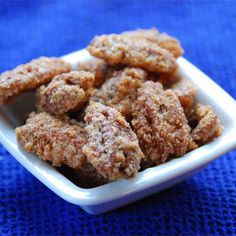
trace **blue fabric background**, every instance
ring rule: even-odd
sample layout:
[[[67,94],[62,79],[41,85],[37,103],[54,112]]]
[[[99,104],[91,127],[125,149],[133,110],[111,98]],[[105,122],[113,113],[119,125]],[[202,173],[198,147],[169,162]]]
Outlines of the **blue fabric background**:
[[[109,33],[138,28],[158,27],[161,31],[166,31],[180,39],[186,52],[184,56],[211,77],[230,94],[236,98],[236,46],[236,1],[104,1],[49,1],[44,0],[18,1],[6,1],[0,0],[0,71],[12,68],[18,64],[42,55],[59,56],[85,47],[95,34]],[[72,235],[76,234],[93,235],[159,234],[164,235],[236,235],[236,150],[226,154],[195,176],[184,182],[157,194],[130,205],[101,216],[90,216],[78,207],[70,204],[59,198],[31,175],[0,145],[0,235]]]

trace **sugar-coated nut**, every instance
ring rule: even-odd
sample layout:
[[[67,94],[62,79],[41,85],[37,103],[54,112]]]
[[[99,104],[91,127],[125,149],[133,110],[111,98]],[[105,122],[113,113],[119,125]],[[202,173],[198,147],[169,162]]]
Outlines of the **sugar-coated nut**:
[[[40,57],[40,58],[33,60],[29,63],[17,66],[16,68],[10,71],[6,71],[0,75],[0,105],[6,104],[10,101],[15,97],[26,91],[38,88],[38,87],[51,81],[53,77],[57,75],[65,72],[69,72],[71,69],[70,65],[61,59],[60,58],[56,58]]]
[[[132,124],[139,140],[142,149],[146,157],[146,162],[151,165],[160,164],[167,161],[170,156],[181,156],[187,152],[189,144],[191,138],[190,133],[190,127],[189,127],[183,110],[178,99],[172,90],[164,90],[161,84],[157,82],[148,81],[144,83],[138,91],[138,96],[134,112],[134,117],[132,121]]]
[[[211,141],[215,138],[221,135],[222,131],[223,131],[223,127],[221,124],[219,119],[210,106],[203,105],[198,103],[192,110],[190,113],[188,118],[190,126],[192,127],[191,134],[193,140],[196,144],[200,146],[205,144]]]
[[[155,72],[171,72],[175,70],[176,66],[176,61],[174,55],[167,50],[148,40],[143,38],[136,38],[128,37],[124,35],[110,34],[112,35],[107,35],[97,36],[93,39],[87,49],[93,56],[98,57],[104,60],[111,65],[124,64],[128,65],[132,67],[139,67],[148,71]]]
[[[47,86],[43,86],[39,88],[37,92],[38,104],[38,111],[44,111],[49,112],[53,114],[62,114],[73,110],[77,110],[83,106],[87,102],[90,97],[94,80],[94,74],[90,72],[84,71],[74,71],[62,74],[55,77]]]
[[[125,118],[130,119],[132,116],[133,108],[137,95],[137,91],[138,89],[144,81],[146,77],[146,72],[139,68],[130,68],[128,67],[122,70],[113,72],[110,78],[107,79],[100,89],[99,88],[92,98],[92,100],[100,102],[108,106],[116,108]]]
[[[84,145],[83,150],[88,160],[103,177],[110,180],[110,181],[122,178],[129,178],[135,175],[140,167],[141,160],[144,156],[139,146],[139,143],[137,137],[130,126],[117,110],[115,109],[93,101],[87,108],[85,118],[86,124],[85,128],[88,134],[88,142]]]

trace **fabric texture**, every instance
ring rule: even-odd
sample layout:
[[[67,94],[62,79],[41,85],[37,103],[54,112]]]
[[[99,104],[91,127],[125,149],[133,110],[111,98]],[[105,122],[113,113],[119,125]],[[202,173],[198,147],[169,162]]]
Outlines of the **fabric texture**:
[[[59,56],[85,47],[95,34],[118,32],[139,28],[148,28],[154,26],[180,39],[185,50],[185,57],[207,74],[233,97],[236,98],[236,1],[106,1],[55,1],[45,0],[11,1],[0,0],[0,72],[14,67],[19,64],[41,56]],[[61,199],[42,184],[27,171],[0,145],[0,235],[153,235],[236,235],[236,151],[232,151],[213,162],[205,169],[193,177],[175,186],[137,202],[100,216],[93,216],[86,213],[80,208]]]

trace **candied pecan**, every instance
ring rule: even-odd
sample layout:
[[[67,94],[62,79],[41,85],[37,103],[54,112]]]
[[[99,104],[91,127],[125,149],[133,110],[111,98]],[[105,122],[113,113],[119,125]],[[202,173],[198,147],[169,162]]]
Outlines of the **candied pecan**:
[[[146,70],[153,72],[172,72],[176,66],[176,62],[175,58],[172,53],[160,47],[156,44],[146,39],[140,38],[134,38],[123,35],[110,34],[112,35],[107,35],[97,36],[93,39],[87,49],[94,56],[104,59],[107,63],[111,65],[124,64],[128,65],[132,67],[139,67]]]
[[[38,107],[40,111],[45,111],[49,112],[53,114],[62,114],[72,110],[78,109],[82,107],[88,100],[91,94],[93,84],[94,80],[94,74],[90,72],[82,71],[74,71],[62,74],[55,77],[47,86],[41,86],[37,92],[38,102]]]
[[[17,96],[26,91],[28,91],[36,88],[51,81],[54,76],[65,72],[69,72],[71,69],[70,65],[61,59],[56,58],[39,57],[41,58],[33,60],[27,64],[19,65],[14,69],[10,71],[3,72],[0,76],[0,105],[6,104],[13,98]]]
[[[140,87],[146,76],[146,72],[141,69],[137,68],[130,68],[128,67],[123,70],[113,72],[111,78],[107,79],[100,89],[99,88],[92,98],[92,100],[97,101],[109,106],[116,108],[122,115],[128,119],[131,117],[133,110],[134,102],[137,96],[137,89]]]
[[[184,51],[181,46],[180,42],[175,38],[165,33],[160,33],[157,29],[153,28],[149,29],[140,29],[132,31],[127,31],[121,34],[129,37],[138,38],[143,38],[148,40],[171,52],[176,58],[180,56],[184,53]]]
[[[192,81],[188,80],[181,79],[180,81],[174,84],[171,88],[174,91],[178,98],[181,104],[185,111],[185,112],[189,111],[189,110],[192,105],[196,95],[197,90],[196,86]]]
[[[109,182],[109,180],[104,178],[103,176],[99,174],[97,170],[94,168],[92,164],[88,162],[85,167],[78,170],[74,169],[73,172],[73,178],[74,182],[80,186],[85,187],[94,187],[96,186],[105,184]]]
[[[223,131],[223,127],[220,122],[220,121],[217,116],[212,109],[211,106],[201,105],[203,104],[197,104],[195,108],[191,110],[189,117],[188,116],[189,123],[192,128],[191,135],[195,143],[200,146],[211,141],[215,138],[221,135],[222,131]]]
[[[34,153],[39,156],[40,159],[51,162],[53,166],[61,166],[61,164],[65,164],[73,168],[78,169],[82,168],[87,162],[86,158],[82,151],[82,146],[86,143],[87,139],[87,134],[84,127],[83,123],[71,120],[67,117],[55,117],[49,114],[44,112],[39,114],[31,113],[30,117],[27,119],[26,124],[20,127],[16,128],[16,134],[18,142],[22,144],[24,148],[27,152]]]
[[[94,58],[94,59],[87,61],[83,62],[79,62],[77,66],[78,69],[81,70],[87,71],[91,72],[95,74],[95,78],[93,86],[97,88],[98,87],[100,87],[105,80],[106,78],[107,66],[106,62],[100,59]]]
[[[88,160],[104,178],[111,180],[116,180],[122,178],[128,178],[135,175],[140,167],[139,165],[142,158],[143,158],[143,154],[139,146],[138,140],[135,134],[130,127],[130,126],[116,109],[104,105],[100,103],[93,102],[86,108],[86,113],[85,120],[87,124],[85,128],[88,134],[88,142],[84,145],[83,150]]]
[[[147,80],[152,80],[150,81],[158,82],[162,84],[164,88],[169,88],[175,83],[176,83],[177,80],[178,82],[177,69],[172,72],[170,73],[148,73],[147,78]]]
[[[134,112],[134,117],[132,121],[132,124],[139,140],[142,149],[147,159],[146,161],[152,164],[160,164],[166,161],[171,156],[182,156],[188,150],[189,144],[191,138],[190,133],[190,127],[189,127],[183,110],[178,99],[172,90],[164,90],[161,84],[157,82],[148,81],[144,83],[138,91],[138,96]]]
[[[159,46],[173,53],[176,58],[181,56],[184,52],[184,51],[181,46],[179,41],[175,38],[172,37],[165,33],[162,33],[158,35],[158,37],[157,41]]]

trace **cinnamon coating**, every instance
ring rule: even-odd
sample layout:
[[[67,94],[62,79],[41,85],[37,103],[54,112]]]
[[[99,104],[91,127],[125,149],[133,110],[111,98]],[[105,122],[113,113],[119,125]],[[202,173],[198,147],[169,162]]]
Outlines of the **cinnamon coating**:
[[[107,70],[107,66],[106,62],[102,60],[97,58],[93,58],[92,60],[83,62],[79,62],[77,66],[78,70],[88,71],[94,73],[95,75],[94,84],[92,85],[96,88],[100,87],[102,85],[106,78]]]
[[[0,105],[3,105],[11,101],[15,97],[26,91],[38,88],[38,87],[51,81],[54,76],[65,72],[69,72],[71,69],[70,65],[61,59],[60,58],[56,58],[40,57],[40,58],[33,60],[29,63],[17,66],[16,68],[10,71],[6,71],[0,75]]]
[[[85,116],[86,126],[86,130],[88,134],[88,142],[84,145],[83,150],[88,160],[104,178],[109,179],[110,181],[122,178],[128,178],[134,176],[138,172],[140,161],[144,157],[139,145],[137,137],[128,124],[118,111],[113,108],[104,105],[100,103],[93,102],[87,107]]]
[[[94,56],[103,59],[110,65],[125,64],[132,67],[139,67],[145,70],[153,72],[173,72],[176,66],[175,58],[172,53],[165,49],[160,47],[155,43],[143,38],[135,38],[123,35],[112,34],[108,35],[97,36],[93,39],[87,49]]]
[[[43,86],[37,91],[38,103],[38,107],[40,111],[45,111],[49,112],[53,114],[62,114],[80,108],[87,102],[90,97],[92,91],[93,91],[92,87],[94,82],[94,74],[90,72],[82,71],[74,71],[72,72],[66,73],[56,76],[47,86]]]
[[[63,164],[67,165],[72,168],[79,169],[83,168],[87,162],[86,158],[82,151],[82,148],[85,144],[87,140],[87,134],[83,123],[71,120],[67,117],[59,117],[53,116],[45,112],[37,114],[32,112],[26,122],[26,124],[20,127],[16,128],[16,136],[18,141],[24,148],[27,152],[34,153],[42,160],[51,162],[53,166],[59,167]]]
[[[180,81],[174,84],[171,88],[174,91],[180,102],[186,113],[188,111],[191,107],[195,98],[197,90],[196,86],[193,82],[189,80],[185,80],[181,79]]]
[[[127,31],[121,34],[129,37],[138,38],[142,38],[146,39],[171,52],[176,58],[181,56],[184,52],[179,41],[175,38],[165,33],[160,33],[157,29],[153,28],[149,29],[140,29],[132,31]]]
[[[175,83],[177,82],[175,81],[178,81],[177,71],[177,67],[173,72],[169,73],[148,73],[147,78],[147,80],[152,80],[150,81],[158,82],[162,84],[164,88],[169,88]]]
[[[172,156],[180,157],[187,152],[191,138],[190,133],[190,127],[189,127],[183,110],[178,99],[173,91],[169,89],[164,91],[162,85],[157,82],[148,81],[144,83],[138,91],[138,96],[134,112],[134,117],[132,121],[132,124],[139,140],[142,149],[146,157],[146,161],[149,165],[160,164],[168,160]]]
[[[128,67],[122,70],[113,72],[111,78],[107,79],[100,89],[99,88],[92,98],[92,100],[100,102],[108,106],[113,107],[121,113],[125,118],[130,119],[132,115],[134,105],[134,101],[136,100],[137,95],[137,91],[145,79],[147,73],[141,69],[137,68],[130,68]]]
[[[217,137],[220,136],[223,130],[223,126],[221,125],[220,121],[217,116],[212,109],[211,106],[201,105],[203,104],[197,104],[195,108],[191,111],[188,119],[189,123],[192,128],[191,133],[191,135],[195,143],[199,146],[200,146],[207,143],[211,141]]]

